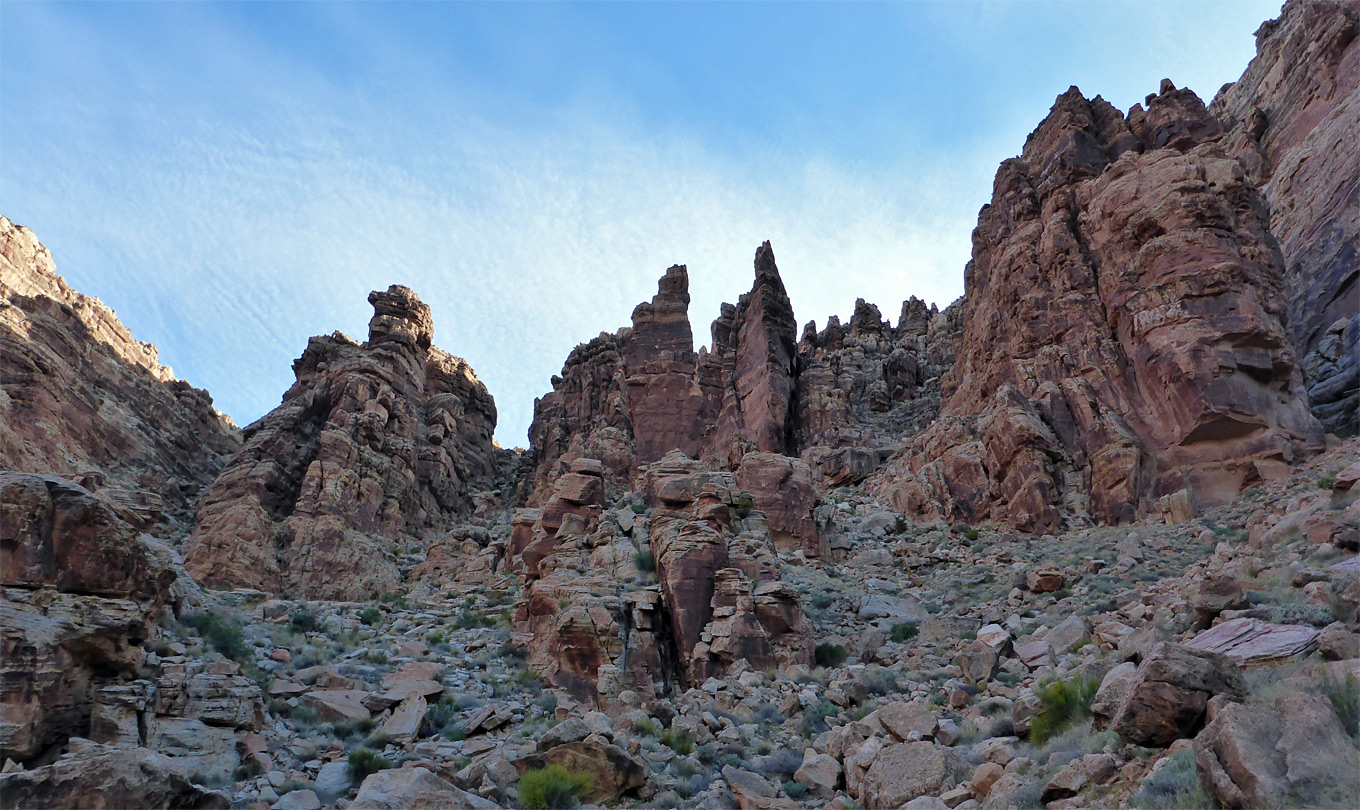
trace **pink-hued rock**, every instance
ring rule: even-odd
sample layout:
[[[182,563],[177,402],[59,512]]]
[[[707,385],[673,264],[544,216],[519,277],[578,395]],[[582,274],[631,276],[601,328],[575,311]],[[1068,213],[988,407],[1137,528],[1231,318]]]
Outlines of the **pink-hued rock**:
[[[55,270],[51,254],[29,230],[0,215],[0,393],[0,469],[80,478],[94,490],[104,482],[121,489],[133,513],[121,515],[132,522],[155,523],[162,508],[182,515],[242,441],[231,420],[214,410],[209,394],[175,378],[171,369],[160,364],[156,347],[136,340],[104,303],[72,290]]]
[[[754,506],[765,514],[773,542],[780,550],[803,551],[808,558],[826,557],[824,545],[813,511],[818,501],[818,493],[813,481],[813,473],[810,466],[802,460],[774,453],[753,452],[745,455],[736,471],[738,486],[752,494]]]
[[[964,330],[941,418],[873,477],[869,488],[909,515],[1004,522],[1033,531],[1057,529],[1069,516],[1121,523],[1152,512],[1159,498],[1184,490],[1200,505],[1222,504],[1257,481],[1272,479],[1321,446],[1321,429],[1311,415],[1286,323],[1282,261],[1268,230],[1268,208],[1240,164],[1223,149],[1221,127],[1193,94],[1164,82],[1160,93],[1125,117],[1102,99],[1086,100],[1075,87],[1060,96],[1046,120],[1030,135],[1022,156],[1001,164],[991,204],[982,210],[965,282]],[[996,329],[998,323],[1025,323],[1025,329]]]
[[[215,480],[198,511],[196,527],[186,547],[186,567],[199,582],[215,587],[245,587],[321,599],[367,599],[395,589],[400,578],[390,554],[394,542],[472,512],[471,488],[488,484],[494,469],[492,437],[496,411],[491,397],[466,362],[433,347],[430,309],[409,289],[396,285],[368,296],[374,308],[368,343],[360,344],[339,333],[313,338],[294,368],[297,379],[279,407],[248,428],[246,444]]]
[[[1304,653],[1316,646],[1319,633],[1316,629],[1301,625],[1281,625],[1250,618],[1237,618],[1222,623],[1200,633],[1186,643],[1187,647],[1226,655],[1247,666],[1266,663]]]
[[[1222,89],[1209,109],[1224,123],[1226,148],[1243,164],[1271,207],[1271,228],[1283,254],[1290,326],[1314,413],[1329,431],[1355,430],[1360,392],[1360,219],[1355,213],[1360,184],[1353,147],[1360,137],[1360,3],[1290,0],[1278,19],[1264,22],[1256,33],[1257,54],[1240,79]]]

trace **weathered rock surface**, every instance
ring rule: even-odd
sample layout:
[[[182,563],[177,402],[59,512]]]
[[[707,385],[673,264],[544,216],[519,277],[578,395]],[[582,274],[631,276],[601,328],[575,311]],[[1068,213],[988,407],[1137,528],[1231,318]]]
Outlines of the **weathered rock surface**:
[[[1310,627],[1298,625],[1281,625],[1250,618],[1237,618],[1222,623],[1197,635],[1186,643],[1187,647],[1226,655],[1245,665],[1255,665],[1277,661],[1305,653],[1316,646],[1320,632]]]
[[[431,311],[406,287],[395,286],[368,296],[375,309],[367,343],[357,343],[342,334],[313,338],[293,368],[298,380],[284,396],[284,403],[245,430],[246,443],[208,490],[186,551],[186,566],[197,581],[215,587],[244,587],[321,598],[363,599],[395,589],[399,576],[389,554],[394,540],[446,525],[453,516],[471,513],[471,491],[490,482],[494,469],[492,434],[496,416],[493,400],[465,362],[432,346]]]
[[[964,329],[940,421],[910,442],[870,487],[909,515],[1004,522],[1033,531],[1053,529],[1067,520],[1125,522],[1153,512],[1158,500],[1184,491],[1191,503],[1214,506],[1235,497],[1245,486],[1276,476],[1320,445],[1321,429],[1308,412],[1306,392],[1286,327],[1283,262],[1269,233],[1267,207],[1244,170],[1222,145],[1222,128],[1194,94],[1165,82],[1160,93],[1125,117],[1102,99],[1086,100],[1075,87],[1063,94],[1027,142],[1022,156],[1001,164],[992,201],[982,212],[965,278]],[[996,329],[998,323],[1025,323],[1026,329]]]
[[[1221,694],[1232,700],[1245,700],[1247,690],[1237,665],[1225,655],[1197,650],[1181,645],[1164,642],[1155,646],[1123,687],[1124,695],[1111,719],[1110,728],[1130,743],[1148,746],[1166,746],[1178,739],[1191,737],[1202,725],[1209,698]]]
[[[175,759],[143,748],[122,748],[87,743],[77,752],[62,757],[52,764],[30,770],[0,775],[0,805],[17,808],[50,808],[54,810],[82,810],[96,806],[106,808],[144,808],[148,810],[224,810],[232,805],[228,796],[191,784],[188,773]]]
[[[913,742],[888,745],[877,754],[865,775],[859,791],[859,796],[868,810],[887,810],[900,807],[912,800],[922,796],[935,796],[957,783],[970,777],[971,769],[952,751],[929,742]]]
[[[1357,430],[1357,404],[1360,400],[1360,214],[1356,214],[1360,183],[1353,146],[1360,138],[1360,4],[1353,2],[1310,2],[1290,0],[1278,19],[1265,22],[1256,33],[1257,54],[1240,79],[1222,89],[1209,109],[1224,123],[1226,147],[1241,161],[1271,207],[1271,230],[1284,256],[1289,324],[1301,362],[1313,412],[1329,431],[1351,433]]]
[[[55,270],[51,254],[29,230],[0,216],[0,469],[81,478],[94,489],[107,485],[103,495],[124,507],[124,517],[147,526],[156,523],[163,509],[185,516],[199,490],[208,484],[229,456],[240,447],[240,435],[230,420],[215,411],[209,394],[175,378],[172,371],[158,362],[156,347],[135,340],[107,305],[71,289]]]
[[[1215,718],[1193,739],[1196,761],[1208,787],[1224,807],[1237,808],[1278,806],[1288,800],[1306,806],[1338,806],[1347,798],[1333,793],[1335,785],[1354,780],[1360,769],[1360,752],[1351,744],[1329,701],[1317,695],[1291,694],[1277,699],[1268,705],[1226,703],[1218,708]]]
[[[496,810],[500,805],[462,790],[426,769],[417,767],[384,770],[371,775],[364,780],[355,799],[348,805],[353,810]]]

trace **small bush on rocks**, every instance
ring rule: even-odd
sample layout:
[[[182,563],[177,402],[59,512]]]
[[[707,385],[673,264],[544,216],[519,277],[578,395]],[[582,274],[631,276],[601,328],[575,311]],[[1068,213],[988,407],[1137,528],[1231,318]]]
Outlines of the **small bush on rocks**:
[[[903,622],[892,625],[889,635],[890,640],[894,642],[900,643],[915,637],[919,631],[917,625],[911,622]]]
[[[571,771],[560,765],[550,765],[546,768],[530,770],[524,773],[519,782],[518,789],[521,805],[526,808],[549,810],[577,807],[581,797],[592,788],[592,780],[588,774]]]
[[[368,776],[379,771],[394,768],[395,764],[377,752],[364,748],[359,748],[349,754],[347,760],[347,773],[353,783],[360,783]]]
[[[1148,778],[1144,780],[1136,798],[1136,806],[1150,810],[1188,810],[1215,806],[1201,786],[1193,753],[1187,750],[1181,750],[1171,755],[1169,762],[1159,768]]]
[[[847,659],[847,651],[843,645],[827,643],[823,643],[816,646],[814,653],[815,663],[820,667],[837,667]]]
[[[1333,676],[1329,670],[1324,669],[1319,687],[1322,693],[1331,703],[1346,732],[1354,738],[1360,735],[1360,683],[1352,672],[1346,672],[1344,678],[1339,679]]]
[[[677,753],[683,755],[687,755],[694,752],[695,748],[695,742],[693,738],[684,732],[678,732],[668,729],[661,734],[659,740],[662,744],[670,748]]]
[[[1041,685],[1034,692],[1041,702],[1041,707],[1031,720],[1030,740],[1036,744],[1042,744],[1055,734],[1077,721],[1091,716],[1091,704],[1100,685],[1095,679],[1078,677],[1072,680],[1060,680]]]
[[[207,611],[186,614],[182,619],[183,623],[195,631],[215,650],[227,658],[243,663],[253,660],[251,648],[246,644],[241,624],[230,617]]]

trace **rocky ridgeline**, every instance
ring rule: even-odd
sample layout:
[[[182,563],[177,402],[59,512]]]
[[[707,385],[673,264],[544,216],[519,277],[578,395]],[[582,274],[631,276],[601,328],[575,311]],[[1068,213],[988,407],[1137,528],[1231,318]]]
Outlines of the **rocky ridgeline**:
[[[1358,2],[1292,2],[1258,33],[1258,58],[1210,105],[1168,83],[1126,115],[1073,89],[1060,97],[1018,157],[1003,163],[975,233],[964,298],[942,311],[910,298],[894,326],[870,303],[801,335],[768,242],[756,252],[752,289],[713,321],[709,348],[694,350],[686,268],[672,266],[626,328],[576,347],[536,410],[527,454],[495,448],[495,404],[466,363],[433,347],[431,311],[404,286],[377,292],[366,343],[337,334],[311,339],[280,406],[237,436],[203,394],[180,383],[98,303],[68,290],[31,233],[0,219],[0,416],[0,696],[0,803],[10,807],[224,807],[281,810],[536,806],[550,787],[592,805],[738,810],[1358,806],[1360,797],[1360,440],[1343,436],[1355,427],[1355,161]]]
[[[209,394],[175,378],[170,369],[159,364],[154,346],[137,341],[104,303],[71,290],[56,272],[50,253],[29,230],[0,216],[0,458],[3,469],[76,477],[119,511],[123,518],[146,528],[163,521],[162,530],[177,534],[188,529],[194,497],[209,484],[227,458],[240,447],[240,433],[228,418],[215,411]]]
[[[981,214],[965,279],[964,329],[940,418],[910,443],[868,487],[908,515],[1003,522],[1030,531],[1051,531],[1067,523],[1122,523],[1170,509],[1191,516],[1200,505],[1220,505],[1254,484],[1280,476],[1322,446],[1322,430],[1311,414],[1287,323],[1283,262],[1270,234],[1267,204],[1223,142],[1223,128],[1194,94],[1164,81],[1160,92],[1124,116],[1102,99],[1087,100],[1075,87],[1059,97],[1048,117],[1029,137],[1022,155],[1001,164],[991,203]],[[1019,321],[1025,329],[998,328]]]
[[[493,482],[496,462],[492,438],[496,417],[494,402],[466,362],[432,346],[433,326],[429,309],[407,287],[395,286],[368,296],[375,309],[366,343],[360,344],[340,333],[314,338],[293,366],[297,379],[280,406],[246,429],[245,443],[206,492],[186,551],[186,566],[197,579],[210,587],[244,587],[332,599],[372,598],[397,588],[401,579],[389,552],[397,539],[448,526],[452,518],[472,512],[472,494]]]
[[[1334,3],[1296,3],[1277,20],[1265,22],[1256,33],[1257,55],[1238,82],[1222,88],[1209,110],[1223,123],[1225,149],[1237,159],[1271,207],[1270,227],[1284,257],[1288,322],[1301,363],[1313,412],[1329,431],[1354,430],[1360,398],[1360,215],[1356,215],[1360,187],[1353,146],[1360,137],[1360,7],[1354,2]]]

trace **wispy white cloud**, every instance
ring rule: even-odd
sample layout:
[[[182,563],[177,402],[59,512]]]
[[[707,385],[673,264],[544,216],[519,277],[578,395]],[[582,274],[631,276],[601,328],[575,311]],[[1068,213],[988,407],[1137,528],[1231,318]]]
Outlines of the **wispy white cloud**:
[[[438,86],[422,72],[435,70],[432,59],[404,52],[395,32],[362,40],[373,64],[399,64],[409,83],[373,82],[358,89],[314,66],[246,39],[227,22],[196,19],[220,54],[190,78],[165,76],[138,54],[114,48],[89,27],[58,25],[43,35],[83,47],[74,64],[37,60],[31,76],[9,67],[0,81],[8,106],[32,117],[25,128],[6,115],[0,173],[9,216],[35,228],[75,287],[99,295],[118,310],[135,334],[160,346],[163,358],[241,421],[253,420],[275,405],[292,380],[290,365],[310,336],[339,329],[361,338],[369,315],[366,292],[398,282],[413,287],[434,309],[437,345],[467,358],[498,400],[501,442],[523,445],[533,405],[574,344],[627,324],[633,305],[652,296],[657,279],[672,262],[690,265],[696,338],[704,343],[719,306],[749,288],[754,248],[770,238],[800,321],[849,314],[858,296],[876,303],[890,319],[908,294],[944,305],[959,295],[978,207],[988,199],[996,162],[1018,150],[1043,109],[955,146],[924,150],[909,132],[897,162],[860,162],[831,148],[812,155],[777,140],[761,150],[727,148],[697,128],[661,127],[604,88],[588,88],[552,107],[514,105],[476,88]],[[80,79],[112,71],[138,89],[134,92],[109,79],[83,92]],[[339,36],[362,39],[349,16],[337,14]]]

